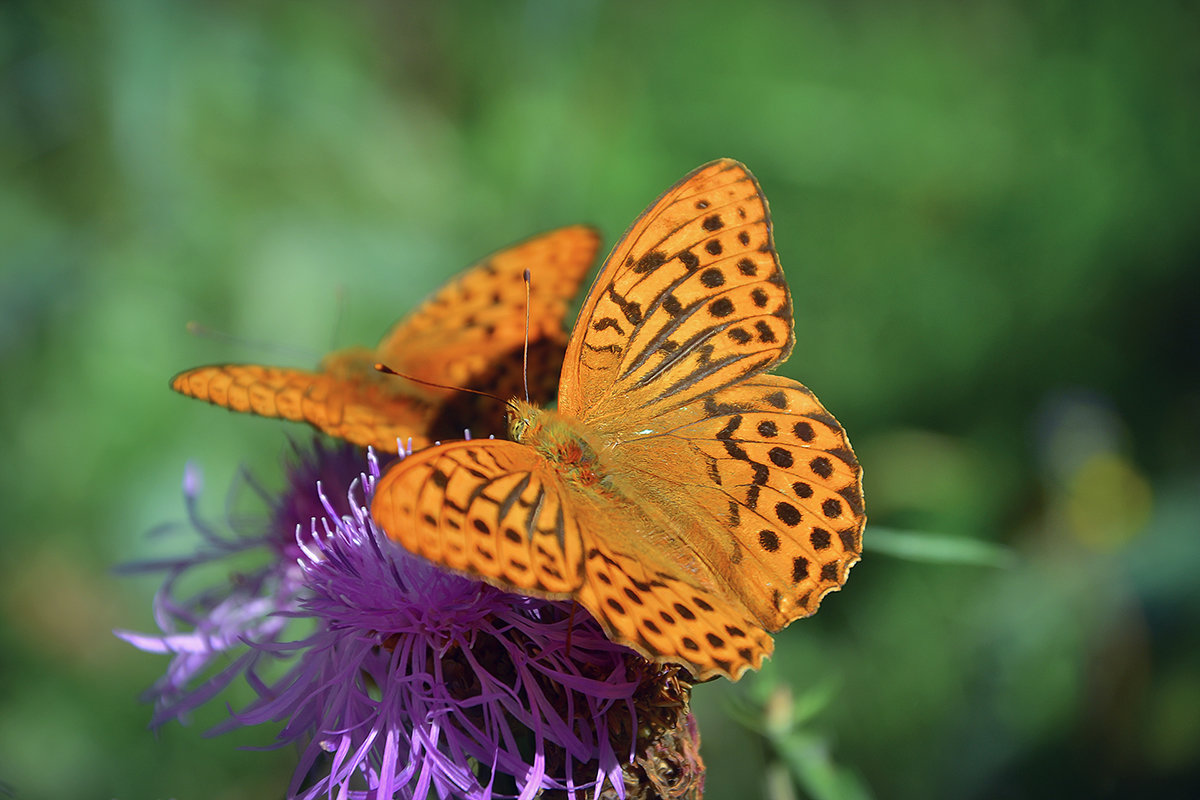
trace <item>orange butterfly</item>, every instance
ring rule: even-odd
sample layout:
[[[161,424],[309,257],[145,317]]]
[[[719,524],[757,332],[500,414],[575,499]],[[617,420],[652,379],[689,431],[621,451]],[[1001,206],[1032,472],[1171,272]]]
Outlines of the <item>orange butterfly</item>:
[[[563,323],[567,305],[593,262],[600,243],[597,231],[584,225],[557,229],[491,255],[449,283],[393,327],[376,348],[351,347],[328,355],[317,372],[259,365],[215,365],[188,370],[172,378],[171,387],[178,392],[237,411],[306,422],[332,436],[395,454],[399,437],[421,448],[436,439],[458,437],[473,420],[502,419],[502,407],[484,397],[421,385],[376,371],[373,364],[380,362],[423,381],[458,387],[477,387],[505,397],[522,392],[527,301],[523,273],[527,268],[532,274],[528,303],[530,393],[544,399],[554,396],[554,379],[567,341]]]
[[[794,343],[791,299],[775,252],[766,200],[753,176],[739,162],[724,159],[701,167],[670,189],[638,218],[603,265],[572,332],[560,378],[557,412],[510,400],[510,440],[459,441],[423,450],[393,465],[378,484],[371,509],[378,524],[410,552],[508,590],[555,598],[574,598],[598,619],[610,637],[655,660],[683,663],[699,679],[721,674],[736,679],[773,651],[772,632],[813,613],[824,595],[839,588],[859,556],[864,519],[860,467],[840,425],[806,387],[791,379],[766,373],[786,359]]]

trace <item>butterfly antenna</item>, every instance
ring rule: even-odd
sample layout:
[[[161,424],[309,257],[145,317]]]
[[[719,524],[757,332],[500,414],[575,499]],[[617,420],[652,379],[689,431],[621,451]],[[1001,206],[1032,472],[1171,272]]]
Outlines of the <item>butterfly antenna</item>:
[[[333,327],[331,333],[332,341],[330,348],[336,347],[336,345],[339,340],[346,315],[346,292],[344,284],[337,284],[335,291],[335,314]]]
[[[312,361],[318,360],[321,356],[314,352],[275,343],[260,341],[252,341],[210,328],[196,321],[188,321],[185,328],[189,334],[198,337],[273,352],[284,356],[300,358]]]
[[[397,371],[382,363],[375,363],[374,368],[379,372],[400,377],[416,383],[432,387],[475,394],[487,397],[495,400],[500,403],[505,403],[504,399],[490,393],[464,387],[446,385],[420,379],[408,374]]]
[[[528,357],[530,322],[530,306],[531,284],[531,275],[530,271],[527,267],[523,273],[523,278],[526,292],[525,315],[525,328],[523,358],[522,366],[523,370],[524,393],[526,403],[530,402],[528,386]]]

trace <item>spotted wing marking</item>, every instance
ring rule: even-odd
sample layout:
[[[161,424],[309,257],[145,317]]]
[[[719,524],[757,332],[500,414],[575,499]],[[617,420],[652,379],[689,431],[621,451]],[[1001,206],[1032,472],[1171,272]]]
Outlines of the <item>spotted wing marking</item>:
[[[859,560],[865,519],[860,467],[841,426],[804,385],[782,376],[760,375],[730,391],[715,393],[698,405],[655,420],[673,437],[687,443],[697,460],[697,470],[709,476],[704,485],[685,488],[695,507],[709,512],[712,524],[705,529],[724,534],[711,543],[695,542],[698,549],[722,552],[728,562],[716,573],[737,575],[730,587],[769,631],[814,613],[824,595],[841,587],[851,566]]]
[[[475,395],[425,386],[377,374],[373,365],[381,360],[394,369],[435,384],[507,394],[516,390],[523,375],[526,306],[530,317],[528,374],[530,395],[539,401],[552,398],[566,340],[562,322],[567,304],[593,263],[600,240],[595,230],[585,226],[570,226],[539,235],[492,255],[459,276],[391,329],[376,349],[354,347],[337,351],[324,358],[318,372],[256,365],[216,365],[189,370],[172,378],[171,387],[180,393],[237,411],[309,423],[330,435],[361,445],[396,453],[398,439],[422,448],[434,438],[454,436],[469,426],[478,434],[502,432],[503,401],[486,402]],[[522,274],[527,268],[534,277],[527,304]]]
[[[578,601],[592,612],[611,638],[628,644],[651,660],[682,663],[700,680],[724,674],[736,680],[747,669],[760,667],[763,659],[773,651],[773,640],[753,619],[731,619],[725,602],[703,590],[683,583],[667,571],[650,571],[643,559],[617,552],[599,537],[585,535],[587,579],[577,594]]]
[[[590,418],[619,399],[620,410],[652,413],[660,403],[681,404],[695,396],[767,369],[785,358],[793,343],[790,296],[775,253],[766,201],[755,179],[739,163],[725,160],[700,168],[667,192],[640,217],[607,260],[577,322],[565,362],[559,404],[566,412]]]
[[[473,386],[475,378],[489,371],[494,362],[522,349],[526,338],[525,321],[527,304],[529,312],[529,341],[552,339],[560,351],[567,345],[563,323],[568,304],[594,262],[600,242],[598,231],[588,226],[576,225],[550,231],[492,254],[445,285],[384,336],[378,348],[379,356],[393,367],[421,379],[454,386]],[[527,268],[532,276],[527,303],[523,273]]]

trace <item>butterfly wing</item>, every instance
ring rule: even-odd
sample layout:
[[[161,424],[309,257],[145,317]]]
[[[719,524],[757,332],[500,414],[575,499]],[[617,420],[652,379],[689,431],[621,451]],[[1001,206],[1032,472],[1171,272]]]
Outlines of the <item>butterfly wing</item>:
[[[552,598],[575,597],[597,620],[612,639],[633,647],[650,659],[684,664],[700,679],[722,674],[737,678],[748,666],[757,667],[772,648],[772,641],[747,614],[730,620],[728,604],[719,609],[707,600],[709,593],[674,576],[678,566],[650,549],[623,550],[612,541],[618,532],[637,540],[657,526],[636,508],[618,499],[597,507],[591,494],[565,482],[557,468],[529,446],[502,440],[474,440],[449,443],[416,452],[390,467],[376,487],[371,512],[380,527],[409,551],[445,567],[481,579],[506,590]]]
[[[420,448],[435,439],[457,436],[470,425],[479,433],[498,433],[504,416],[501,402],[453,390],[428,387],[375,371],[378,360],[420,379],[449,386],[482,389],[504,398],[523,392],[526,303],[523,270],[529,269],[532,276],[529,304],[529,394],[543,400],[552,397],[566,339],[562,321],[568,303],[592,264],[599,242],[598,233],[585,226],[571,226],[546,233],[494,254],[460,275],[398,324],[375,349],[349,348],[328,355],[317,372],[251,365],[216,365],[187,370],[171,380],[173,390],[241,412],[307,422],[333,437],[395,453],[398,438]]]
[[[560,410],[604,427],[608,421],[620,425],[628,418],[647,419],[666,408],[685,405],[694,399],[772,367],[785,359],[793,344],[791,301],[775,252],[766,200],[753,176],[737,161],[719,160],[695,170],[661,196],[633,224],[606,261],[580,313],[565,356],[558,401]]]
[[[783,376],[759,375],[692,404],[656,418],[657,432],[621,444],[621,468],[633,477],[632,485],[653,487],[642,502],[668,509],[673,519],[691,521],[688,542],[699,553],[724,597],[737,598],[761,627],[773,631],[815,612],[824,595],[841,587],[851,566],[859,560],[865,523],[860,466],[841,426],[804,385]]]
[[[508,590],[554,597],[566,597],[581,584],[582,543],[576,518],[565,506],[561,479],[534,450],[521,444],[500,440],[457,441],[419,451],[392,466],[377,484],[370,513],[380,526],[407,550],[445,567],[483,579]]]
[[[617,531],[636,531],[640,515],[614,515],[599,524],[581,525],[586,560],[584,566],[586,578],[575,597],[600,623],[610,639],[628,645],[650,660],[683,664],[699,681],[720,675],[736,680],[748,669],[757,669],[773,649],[773,640],[746,610],[722,599],[712,586],[697,585],[694,574],[683,580],[677,564],[665,562],[643,547],[628,548],[628,540],[612,535]]]
[[[170,385],[176,392],[239,412],[308,423],[330,435],[360,446],[373,446],[384,451],[397,452],[397,438],[412,439],[415,447],[426,446],[430,440],[422,433],[428,426],[435,405],[416,394],[398,395],[388,393],[375,381],[354,382],[338,376],[337,372],[319,372],[255,365],[211,365],[188,370],[175,376]]]
[[[526,269],[531,273],[528,302],[530,344],[550,340],[558,346],[535,354],[540,360],[530,360],[530,374],[557,376],[566,339],[563,321],[568,305],[595,260],[600,240],[596,229],[578,224],[547,232],[489,256],[440,289],[391,330],[377,347],[380,360],[393,368],[429,382],[458,387],[475,387],[481,380],[490,385],[497,363],[520,378],[520,360],[526,339],[526,290],[523,274]]]
[[[432,398],[437,402],[425,426],[431,440],[457,438],[468,428],[477,437],[504,434],[505,399],[527,393],[536,402],[546,402],[555,396],[566,340],[563,321],[568,305],[594,262],[600,239],[594,228],[578,225],[555,229],[490,255],[444,286],[397,325],[380,341],[376,359],[399,371],[428,382],[486,392],[491,396],[423,386],[392,377],[384,378],[393,391],[409,391],[415,396]],[[523,273],[528,269],[531,277],[527,298]]]

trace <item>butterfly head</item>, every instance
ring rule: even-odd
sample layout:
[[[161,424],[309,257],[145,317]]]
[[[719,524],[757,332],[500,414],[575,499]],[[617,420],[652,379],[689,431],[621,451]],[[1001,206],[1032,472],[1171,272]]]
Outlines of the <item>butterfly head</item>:
[[[527,443],[531,435],[535,434],[540,425],[541,410],[532,404],[516,398],[512,398],[507,402],[509,438],[513,441]]]

